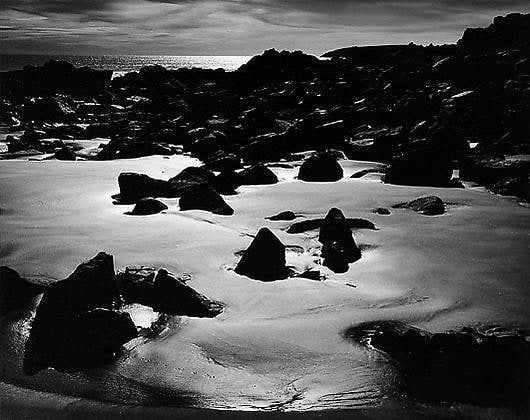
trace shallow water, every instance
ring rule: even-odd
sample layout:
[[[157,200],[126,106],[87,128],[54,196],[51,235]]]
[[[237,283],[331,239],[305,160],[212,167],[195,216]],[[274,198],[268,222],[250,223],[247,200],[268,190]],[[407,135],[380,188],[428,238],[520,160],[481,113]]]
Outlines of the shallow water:
[[[1,341],[1,374],[4,381],[23,387],[116,402],[246,410],[317,410],[383,406],[402,399],[396,393],[394,368],[384,355],[344,340],[341,332],[353,324],[377,319],[398,319],[432,331],[493,324],[530,330],[530,314],[528,281],[529,211],[512,199],[495,196],[480,188],[452,189],[395,186],[382,184],[377,173],[336,183],[307,183],[295,180],[296,169],[272,168],[284,181],[277,185],[240,187],[240,195],[225,197],[236,213],[231,218],[200,211],[178,212],[178,199],[162,199],[170,208],[163,214],[136,218],[124,215],[132,206],[112,206],[110,196],[117,191],[117,175],[123,171],[136,171],[167,179],[197,161],[184,155],[104,162],[0,161],[0,199],[2,235],[0,263],[17,269],[21,274],[45,283],[66,277],[81,261],[103,250],[114,254],[117,267],[142,264],[164,267],[177,274],[187,273],[192,276],[188,284],[212,299],[226,303],[226,311],[215,319],[184,318],[159,339],[135,346],[128,357],[108,368],[71,376],[49,370],[29,378],[18,369],[32,312],[27,312],[15,325],[2,321],[2,334],[13,339]],[[293,222],[273,222],[263,218],[290,209],[306,218],[323,217],[332,205],[341,208],[347,217],[362,217],[373,221],[380,229],[355,231],[356,240],[363,248],[363,258],[350,266],[348,273],[335,274],[318,266],[317,231],[291,236],[284,231]],[[328,280],[291,279],[266,284],[237,275],[231,269],[238,261],[237,252],[246,248],[261,225],[270,227],[289,248],[288,263],[300,268],[321,269]],[[435,194],[451,204],[443,216],[428,217],[403,209],[392,209],[390,217],[372,214],[373,207],[386,207],[427,194]],[[348,174],[377,165],[365,162],[342,161]]]

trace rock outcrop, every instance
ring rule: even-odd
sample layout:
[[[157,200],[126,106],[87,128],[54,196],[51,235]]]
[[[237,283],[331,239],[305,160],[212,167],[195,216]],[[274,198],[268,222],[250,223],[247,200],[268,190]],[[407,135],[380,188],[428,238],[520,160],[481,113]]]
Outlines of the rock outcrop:
[[[289,271],[286,266],[285,251],[285,245],[267,228],[263,227],[259,231],[248,248],[244,251],[243,255],[235,268],[235,272],[241,275],[247,276],[253,279],[265,281],[271,281],[284,279],[289,276]]]
[[[356,325],[345,332],[346,337],[358,343],[368,344],[384,352],[399,363],[399,368],[404,376],[405,390],[412,397],[438,402],[459,401],[491,405],[513,401],[525,402],[530,386],[529,378],[530,368],[530,347],[528,341],[522,334],[500,328],[496,328],[483,332],[471,328],[434,334],[397,321],[377,321]]]

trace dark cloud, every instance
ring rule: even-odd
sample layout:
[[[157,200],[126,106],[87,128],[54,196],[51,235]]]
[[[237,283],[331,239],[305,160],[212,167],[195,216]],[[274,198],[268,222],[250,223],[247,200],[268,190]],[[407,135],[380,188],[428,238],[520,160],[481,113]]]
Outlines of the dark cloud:
[[[52,53],[139,53],[150,54],[253,54],[270,47],[297,49],[318,53],[341,46],[407,42],[436,43],[454,42],[466,26],[486,26],[494,16],[512,11],[530,11],[530,3],[525,0],[282,0],[4,0],[0,4],[0,30],[2,34],[1,52]]]

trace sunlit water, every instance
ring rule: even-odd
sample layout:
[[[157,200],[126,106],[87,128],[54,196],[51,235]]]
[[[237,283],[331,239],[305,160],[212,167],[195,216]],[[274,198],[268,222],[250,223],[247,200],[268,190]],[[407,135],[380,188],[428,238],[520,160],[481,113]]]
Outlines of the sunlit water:
[[[116,76],[129,72],[138,70],[147,65],[160,65],[169,69],[188,68],[199,67],[197,68],[215,69],[220,68],[230,71],[235,70],[250,59],[250,56],[171,56],[149,55],[112,55],[90,56],[46,55],[0,55],[0,71],[4,71],[20,69],[27,65],[39,66],[50,60],[60,60],[67,61],[78,67],[85,66],[100,70],[112,70]]]

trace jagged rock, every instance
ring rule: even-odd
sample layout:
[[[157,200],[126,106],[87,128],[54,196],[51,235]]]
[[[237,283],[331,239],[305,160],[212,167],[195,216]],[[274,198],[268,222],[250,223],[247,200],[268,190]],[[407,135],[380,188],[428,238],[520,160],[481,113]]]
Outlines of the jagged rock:
[[[322,245],[322,249],[321,254],[324,260],[324,265],[336,272],[345,272],[348,268],[348,264],[357,260],[361,257],[361,252],[354,239],[351,230],[345,217],[341,210],[337,208],[331,208],[325,218],[320,228],[318,240]]]
[[[29,338],[26,343],[23,367],[26,373],[33,374],[47,367],[54,367],[61,370],[80,370],[86,358],[81,355],[74,355],[71,351],[78,351],[80,347],[77,343],[83,340],[75,335],[76,325],[76,319],[80,314],[99,308],[110,310],[119,299],[118,291],[116,286],[113,259],[111,255],[101,252],[92,259],[79,265],[70,276],[47,287],[36,311]],[[129,326],[123,332],[125,336],[129,336]],[[117,337],[122,337],[121,333],[116,331]],[[107,339],[109,335],[104,335],[103,339]],[[107,362],[105,358],[101,363]],[[119,348],[113,348],[117,352]],[[99,346],[102,344],[93,344]]]
[[[325,153],[320,153],[312,156],[305,161],[300,167],[298,175],[298,179],[310,182],[333,182],[342,179],[343,175],[343,169],[337,161],[336,158]]]
[[[435,196],[428,196],[416,199],[409,202],[397,204],[391,207],[396,208],[404,208],[412,210],[420,213],[426,215],[439,215],[445,213],[445,206],[443,201],[439,197]]]
[[[277,221],[281,221],[286,220],[284,221],[294,220],[297,216],[294,212],[290,211],[284,211],[272,216],[267,217],[265,218],[270,220]]]
[[[286,266],[285,253],[285,247],[277,237],[267,228],[263,227],[258,232],[256,236],[250,245],[244,252],[240,260],[235,269],[236,273],[247,276],[253,279],[265,281],[273,281],[287,278],[289,275],[289,271]]]
[[[8,313],[23,306],[29,299],[44,291],[44,287],[30,282],[20,277],[20,275],[14,270],[5,266],[0,266],[0,316],[3,316]]]
[[[156,214],[168,209],[166,205],[160,201],[153,198],[141,198],[136,204],[131,213],[133,215],[149,215]]]
[[[231,215],[235,212],[214,189],[207,185],[198,185],[189,188],[184,192],[179,201],[180,210],[202,210],[209,211],[216,214],[223,215]]]
[[[321,228],[324,224],[325,219],[320,218],[318,219],[305,220],[298,222],[294,223],[287,229],[287,233],[294,234],[302,233],[307,231]],[[351,229],[364,229],[377,230],[376,226],[370,221],[365,219],[355,218],[347,218],[346,221],[347,226]]]
[[[76,160],[76,156],[74,152],[68,147],[64,144],[59,150],[55,152],[54,157],[58,160],[63,160],[74,161]]]
[[[241,185],[249,185],[274,184],[278,183],[278,179],[274,173],[268,168],[262,164],[258,164],[243,170],[238,174],[240,179]]]
[[[525,401],[529,390],[528,374],[530,373],[530,347],[525,337],[516,332],[497,328],[482,332],[469,328],[464,328],[458,332],[453,331],[435,334],[395,321],[377,321],[360,324],[347,330],[344,335],[355,342],[366,343],[384,352],[397,361],[405,382],[405,389],[410,396],[432,401],[464,401],[490,405],[511,401]]]
[[[162,312],[166,314],[199,317],[215,317],[223,311],[223,305],[207,298],[187,285],[180,279],[174,277],[162,268],[157,273],[154,269],[143,267],[127,267],[125,271],[118,274],[118,285],[126,301],[132,303],[138,303],[152,307],[157,312]]]

